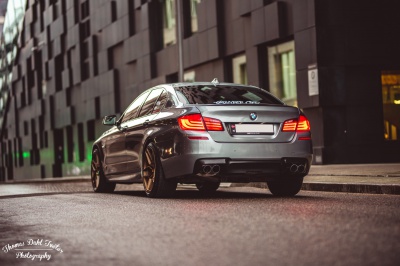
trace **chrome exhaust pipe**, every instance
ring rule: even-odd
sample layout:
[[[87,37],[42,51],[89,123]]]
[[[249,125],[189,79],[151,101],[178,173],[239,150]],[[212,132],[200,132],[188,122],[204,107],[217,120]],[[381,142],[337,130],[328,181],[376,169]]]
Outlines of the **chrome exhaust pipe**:
[[[219,165],[215,165],[212,167],[212,171],[214,174],[218,174],[220,171],[220,166]]]
[[[306,168],[307,167],[303,164],[298,165],[294,164],[292,164],[289,169],[290,169],[290,172],[293,173],[304,173]]]
[[[215,175],[219,173],[220,171],[220,166],[218,165],[204,165],[203,164],[202,169],[203,174],[208,174]]]
[[[209,165],[203,165],[203,172],[206,174],[210,174],[212,170],[212,167]]]
[[[295,173],[297,172],[299,167],[297,166],[299,165],[293,164],[290,166],[290,172]]]

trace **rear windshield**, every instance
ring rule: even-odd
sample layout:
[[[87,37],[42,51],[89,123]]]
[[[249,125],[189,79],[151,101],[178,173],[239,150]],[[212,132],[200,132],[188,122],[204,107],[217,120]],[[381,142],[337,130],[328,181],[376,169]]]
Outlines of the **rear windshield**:
[[[275,104],[282,105],[283,103],[268,93],[258,88],[253,87],[213,86],[185,86],[181,87],[175,87],[176,92],[179,99],[182,103],[189,104],[217,104],[219,105],[228,104],[232,105],[237,104]]]

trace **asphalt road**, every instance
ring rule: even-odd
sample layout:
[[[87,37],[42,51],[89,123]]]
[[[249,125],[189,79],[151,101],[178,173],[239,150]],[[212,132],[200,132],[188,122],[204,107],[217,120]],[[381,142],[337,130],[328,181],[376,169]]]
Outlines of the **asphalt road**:
[[[0,196],[0,249],[0,265],[117,265],[297,265],[397,265],[400,261],[400,196],[314,192],[302,192],[294,198],[275,198],[265,189],[245,187],[222,189],[212,196],[201,196],[195,189],[179,190],[173,199],[147,199],[139,186],[133,186],[134,191],[126,191],[126,187],[114,194],[97,194],[89,192],[90,187],[85,183],[61,185],[54,184],[47,191],[33,190],[32,194]],[[31,256],[40,254],[48,256],[41,258]],[[10,189],[17,189],[16,185],[8,185]],[[29,258],[16,258],[18,254]],[[46,250],[31,250],[27,249],[50,249]],[[6,254],[3,249],[10,249]]]

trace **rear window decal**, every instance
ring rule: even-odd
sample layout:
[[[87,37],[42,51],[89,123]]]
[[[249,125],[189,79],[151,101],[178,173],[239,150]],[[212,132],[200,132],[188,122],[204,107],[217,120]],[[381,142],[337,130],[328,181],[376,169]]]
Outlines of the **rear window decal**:
[[[214,104],[260,104],[260,102],[254,101],[218,101],[214,102]]]

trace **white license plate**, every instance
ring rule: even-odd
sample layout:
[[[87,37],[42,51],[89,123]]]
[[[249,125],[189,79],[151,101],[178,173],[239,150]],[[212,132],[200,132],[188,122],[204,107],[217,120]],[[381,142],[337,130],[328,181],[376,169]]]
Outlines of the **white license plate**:
[[[274,132],[273,125],[271,124],[235,124],[235,128],[236,134],[273,134]]]

